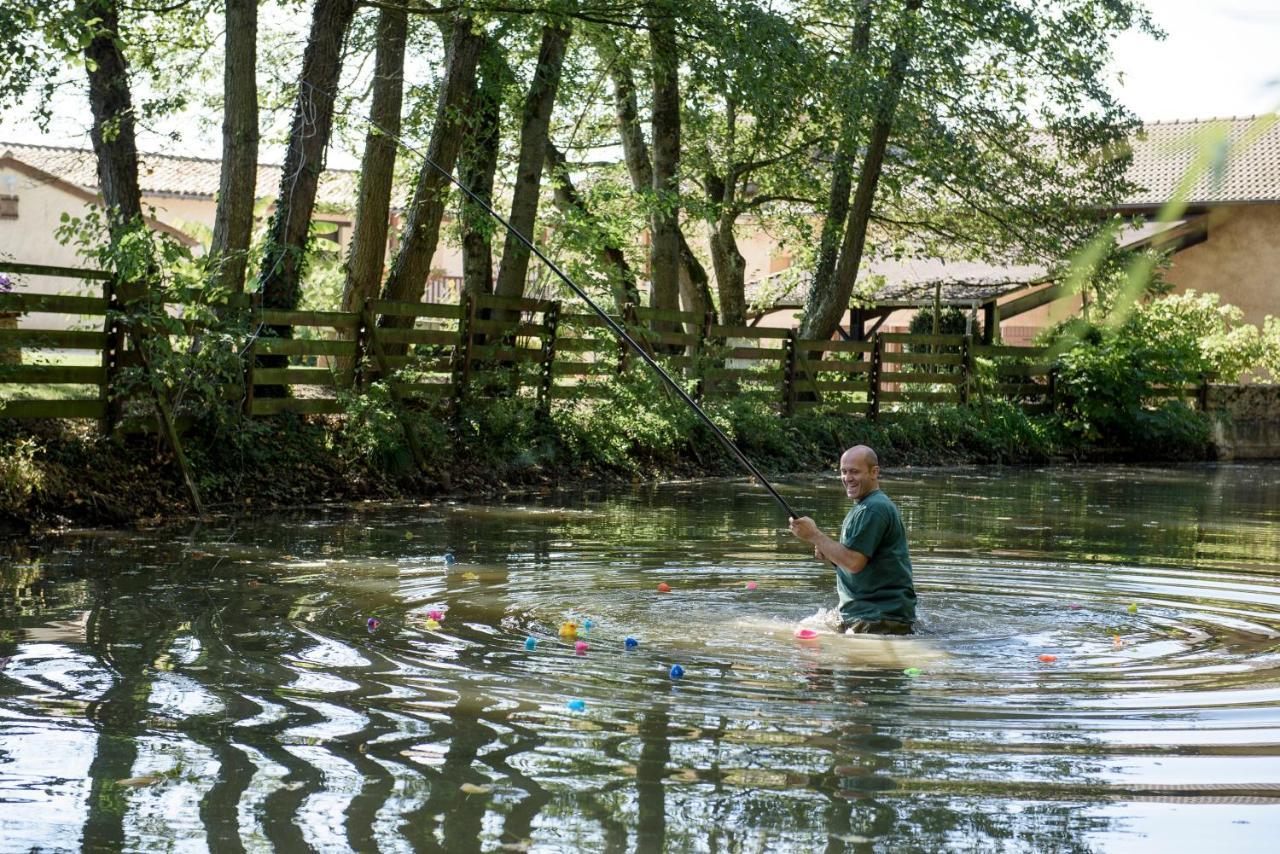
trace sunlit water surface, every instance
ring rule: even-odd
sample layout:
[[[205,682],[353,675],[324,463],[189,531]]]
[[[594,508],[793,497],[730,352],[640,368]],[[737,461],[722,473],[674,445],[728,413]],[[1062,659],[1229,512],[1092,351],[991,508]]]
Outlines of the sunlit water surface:
[[[900,505],[910,533],[925,633],[905,640],[793,639],[792,628],[835,602],[832,574],[784,531],[782,516],[766,494],[742,482],[674,484],[616,494],[574,493],[500,504],[366,505],[244,520],[183,535],[87,532],[12,553],[0,577],[0,850],[406,851],[937,851],[1276,851],[1280,811],[1280,466],[1225,465],[1168,469],[917,470],[887,472],[883,487]],[[848,505],[836,478],[784,482],[786,498],[833,530]],[[563,621],[593,622],[577,639],[558,637]]]

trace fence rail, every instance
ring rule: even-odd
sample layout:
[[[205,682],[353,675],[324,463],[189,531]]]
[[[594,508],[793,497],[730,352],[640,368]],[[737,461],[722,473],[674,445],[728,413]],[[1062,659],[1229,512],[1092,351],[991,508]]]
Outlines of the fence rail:
[[[463,295],[459,304],[408,303],[371,298],[354,312],[263,309],[256,299],[238,294],[227,306],[246,311],[256,333],[242,343],[243,388],[229,390],[249,416],[334,413],[343,410],[341,396],[382,378],[400,403],[430,407],[462,400],[471,394],[528,394],[545,410],[609,394],[608,380],[636,367],[636,360],[598,317],[573,304],[541,299]],[[713,316],[628,305],[614,317],[645,349],[707,400],[749,397],[788,413],[815,410],[877,417],[890,416],[903,407],[964,403],[980,395],[1013,399],[1031,413],[1051,410],[1056,390],[1051,354],[1047,348],[981,345],[968,336],[879,333],[864,341],[805,341],[789,330],[718,324]],[[0,294],[0,418],[79,418],[100,420],[107,431],[129,426],[116,390],[119,371],[143,362],[118,319],[127,298],[102,271],[0,262],[0,273],[81,278],[102,296],[69,296],[19,292]],[[1203,403],[1203,386],[1154,390],[1152,397],[1189,396]],[[52,328],[48,315],[77,316],[78,329]]]

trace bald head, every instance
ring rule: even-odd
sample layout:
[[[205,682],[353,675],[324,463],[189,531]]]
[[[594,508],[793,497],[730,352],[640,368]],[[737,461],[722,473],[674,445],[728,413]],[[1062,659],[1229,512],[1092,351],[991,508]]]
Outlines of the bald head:
[[[865,445],[858,445],[845,450],[840,461],[840,474],[849,497],[858,500],[878,489],[879,464],[877,455],[873,449]]]
[[[864,461],[868,467],[878,467],[878,456],[874,450],[870,446],[864,445],[855,445],[845,451],[842,457],[842,462],[846,459],[859,459]]]

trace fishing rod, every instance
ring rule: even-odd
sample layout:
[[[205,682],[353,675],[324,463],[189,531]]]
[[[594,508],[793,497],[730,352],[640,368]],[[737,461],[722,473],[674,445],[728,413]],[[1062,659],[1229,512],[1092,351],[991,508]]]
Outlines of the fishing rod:
[[[685,403],[689,405],[717,439],[758,482],[763,485],[791,519],[800,516],[779,493],[771,483],[735,444],[713,421],[702,408],[657,362],[654,358],[555,263],[545,255],[525,236],[480,197],[427,155],[398,135],[389,133],[370,118],[362,115],[362,119],[380,132],[395,140],[397,144],[416,155],[465,194],[468,198],[491,216],[544,263],[650,367],[668,384]]]

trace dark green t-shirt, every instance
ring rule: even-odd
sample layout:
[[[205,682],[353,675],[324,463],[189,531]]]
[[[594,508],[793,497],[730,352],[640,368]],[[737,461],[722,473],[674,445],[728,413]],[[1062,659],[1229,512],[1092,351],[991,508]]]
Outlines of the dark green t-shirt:
[[[870,559],[861,572],[855,574],[836,566],[840,613],[844,620],[890,620],[910,623],[915,621],[916,595],[913,586],[912,570],[905,531],[898,509],[884,493],[877,489],[865,496],[848,513],[842,525],[840,541],[845,547],[859,552]]]

